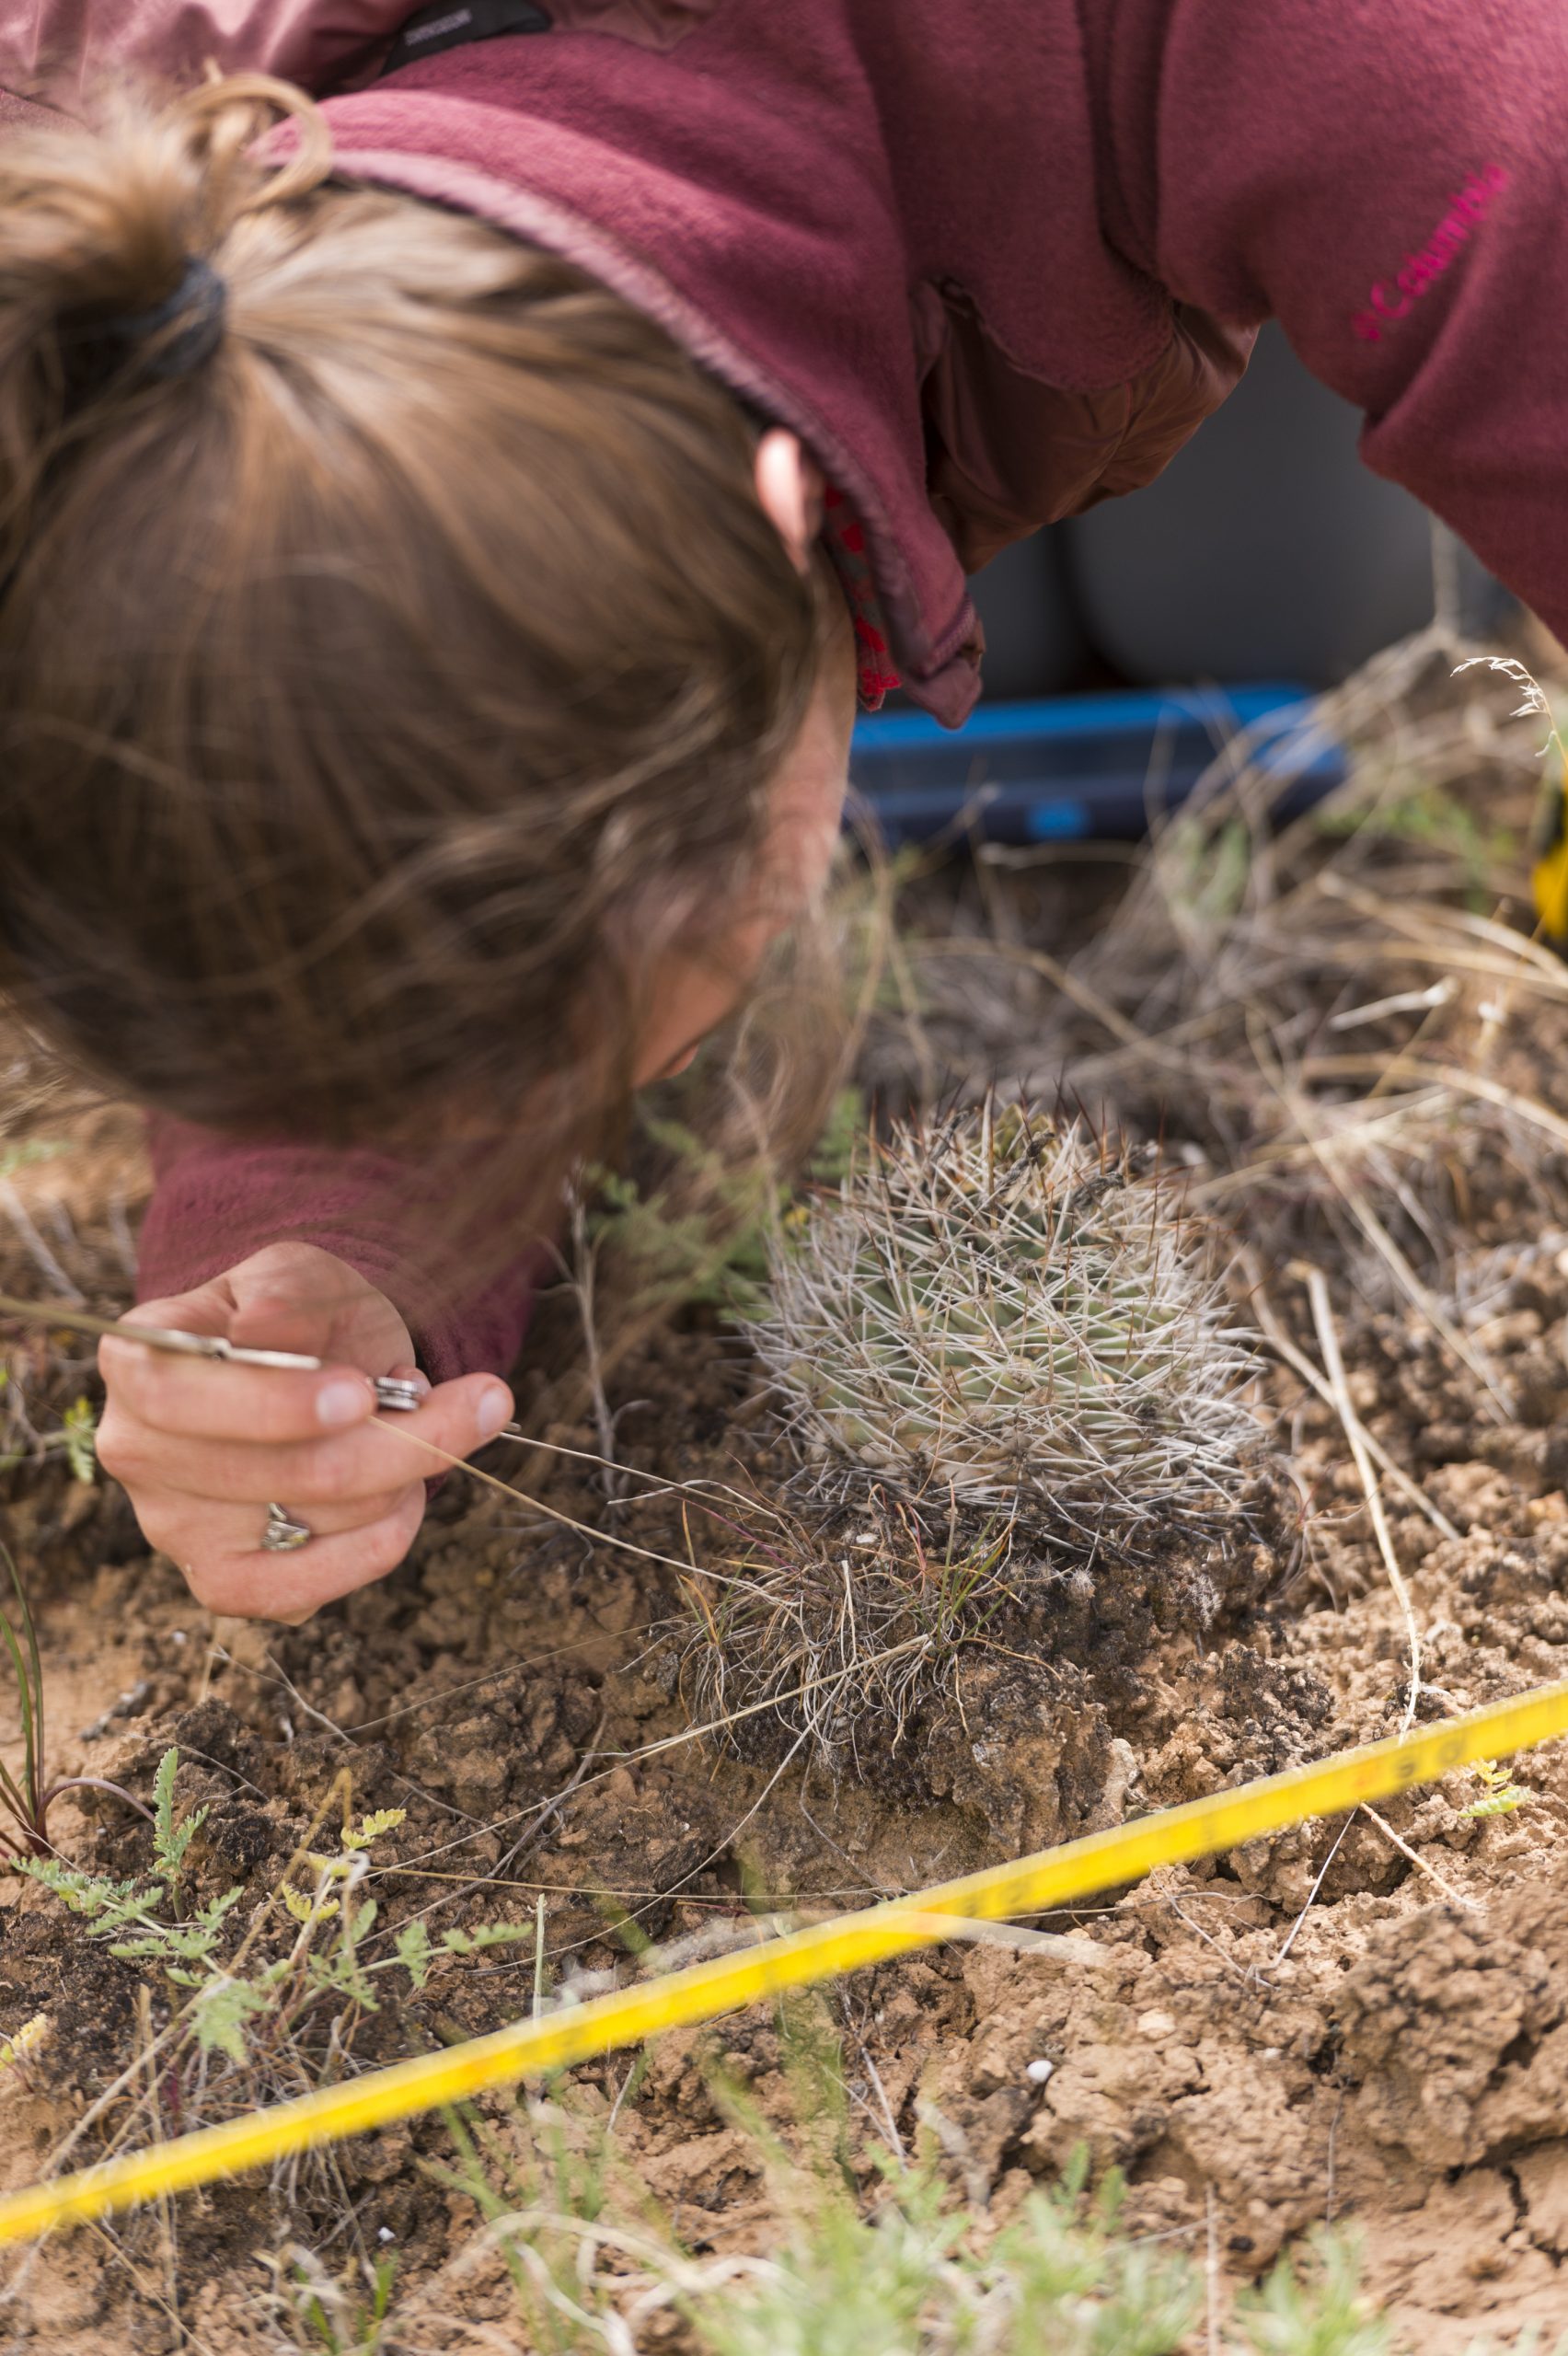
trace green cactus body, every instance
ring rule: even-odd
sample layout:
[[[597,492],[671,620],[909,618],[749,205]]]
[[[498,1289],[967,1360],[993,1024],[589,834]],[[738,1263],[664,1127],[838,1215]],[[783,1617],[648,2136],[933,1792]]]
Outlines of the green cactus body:
[[[1234,1513],[1244,1468],[1261,1436],[1248,1400],[1259,1368],[1246,1336],[1232,1330],[1209,1234],[1182,1215],[1177,1189],[1078,1125],[1063,1126],[1024,1111],[984,1109],[929,1130],[905,1126],[865,1150],[835,1195],[820,1197],[790,1220],[773,1255],[770,1315],[753,1329],[755,1344],[779,1388],[811,1485],[822,1498],[846,1497],[873,1479],[906,1495],[1004,1513],[1071,1552],[1137,1552],[1159,1531],[1211,1526]]]

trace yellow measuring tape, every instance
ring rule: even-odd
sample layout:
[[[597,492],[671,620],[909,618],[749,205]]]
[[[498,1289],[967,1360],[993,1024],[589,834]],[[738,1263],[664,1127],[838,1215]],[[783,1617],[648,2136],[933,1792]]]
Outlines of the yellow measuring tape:
[[[0,2199],[0,2242],[33,2237],[60,2223],[80,2220],[213,2180],[536,2075],[634,2045],[663,2030],[706,2022],[762,1999],[941,1942],[956,1919],[996,1921],[1047,1911],[1138,1879],[1155,1867],[1228,1851],[1267,1833],[1384,1797],[1476,1761],[1517,1753],[1568,1731],[1568,1680],[1401,1738],[1393,1738],[1126,1823],[1055,1848],[825,1922],[355,2079]]]

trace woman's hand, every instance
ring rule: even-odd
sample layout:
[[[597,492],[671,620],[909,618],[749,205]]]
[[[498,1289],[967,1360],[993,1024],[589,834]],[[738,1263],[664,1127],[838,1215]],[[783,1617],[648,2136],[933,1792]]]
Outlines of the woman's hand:
[[[127,1339],[105,1337],[98,1357],[109,1396],[98,1436],[98,1461],[125,1485],[147,1541],[179,1565],[197,1599],[215,1612],[297,1623],[325,1603],[384,1575],[404,1557],[423,1517],[426,1481],[439,1461],[399,1438],[416,1433],[454,1456],[466,1456],[492,1437],[514,1412],[510,1391],[492,1375],[469,1375],[435,1387],[417,1413],[377,1415],[369,1376],[416,1373],[410,1334],[394,1304],[348,1265],[313,1245],[273,1244],[192,1292],[137,1306],[132,1321],[225,1335],[236,1344],[318,1357],[319,1373],[234,1366],[162,1352]],[[271,1503],[311,1528],[311,1541],[293,1553],[262,1552],[260,1541]]]

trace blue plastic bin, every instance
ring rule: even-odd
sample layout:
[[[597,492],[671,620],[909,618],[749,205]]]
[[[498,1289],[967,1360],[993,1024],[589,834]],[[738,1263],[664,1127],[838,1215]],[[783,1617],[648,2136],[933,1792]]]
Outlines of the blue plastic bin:
[[[1343,749],[1312,724],[1312,695],[1298,684],[1286,682],[1224,688],[1119,692],[982,704],[961,731],[950,733],[924,713],[903,711],[868,716],[857,723],[851,753],[851,780],[889,845],[930,840],[946,833],[1016,845],[1079,840],[1136,838],[1146,832],[1151,816],[1178,808],[1232,734],[1252,730],[1251,758],[1280,781],[1274,814],[1279,821],[1297,814],[1344,780],[1347,766]]]

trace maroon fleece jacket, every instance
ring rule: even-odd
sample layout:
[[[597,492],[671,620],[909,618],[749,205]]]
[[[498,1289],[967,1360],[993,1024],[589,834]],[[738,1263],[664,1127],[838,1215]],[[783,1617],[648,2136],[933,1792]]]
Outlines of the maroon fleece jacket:
[[[1258,324],[1276,316],[1309,369],[1364,411],[1363,456],[1435,509],[1560,634],[1568,636],[1568,225],[1560,98],[1568,86],[1568,12],[1559,0],[552,0],[531,14],[546,29],[465,39],[520,0],[458,0],[408,21],[400,0],[143,0],[109,11],[37,0],[25,39],[0,27],[0,81],[68,109],[106,66],[194,76],[206,59],[290,75],[324,97],[344,171],[477,214],[574,259],[661,319],[732,387],[804,436],[834,484],[830,536],[856,615],[868,700],[899,675],[918,701],[955,723],[974,701],[980,644],[963,572],[1035,526],[1149,479],[1238,379]],[[376,1213],[377,1158],[248,1147],[165,1128],[142,1250],[143,1297],[183,1288],[285,1233],[306,1231],[397,1294],[408,1238]],[[523,1265],[509,1282],[428,1323],[421,1342],[433,1373],[506,1365],[522,1327]]]

